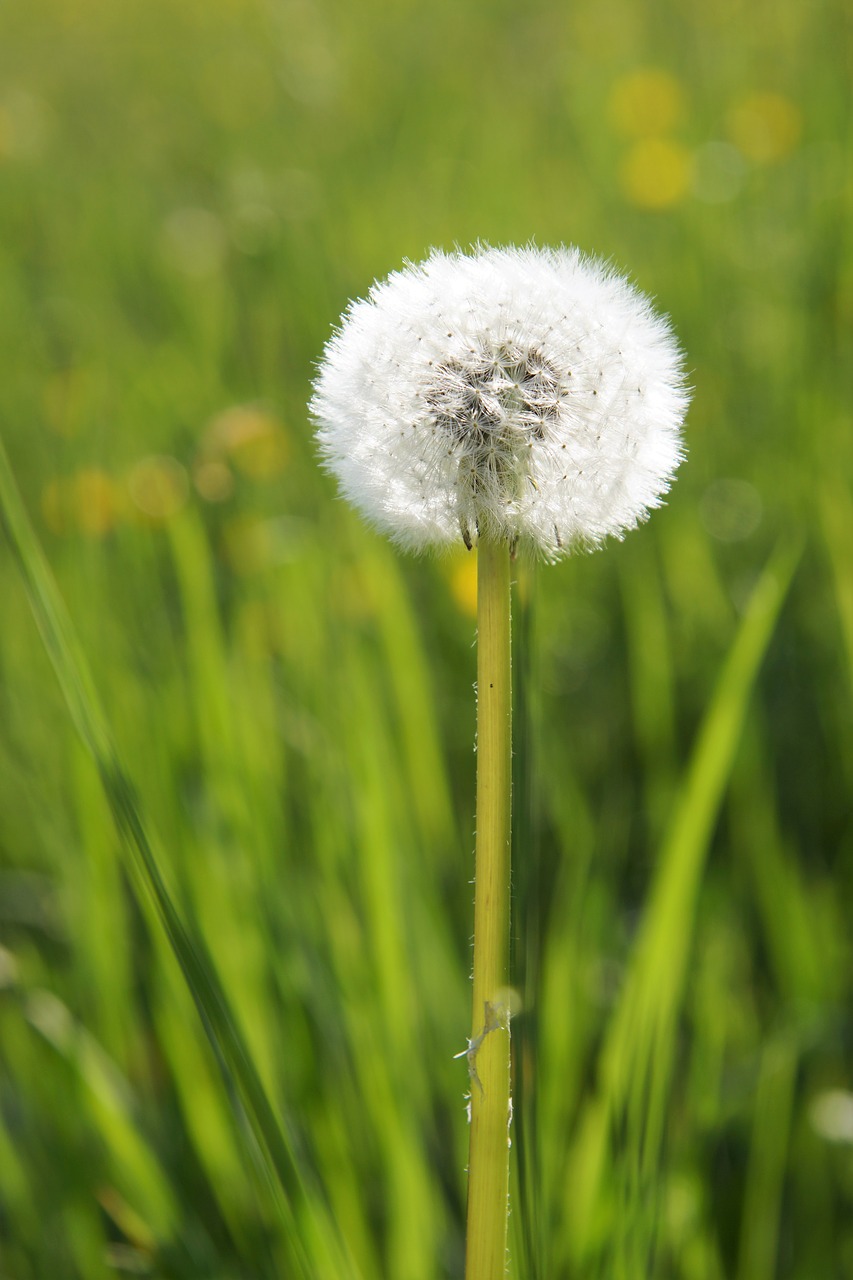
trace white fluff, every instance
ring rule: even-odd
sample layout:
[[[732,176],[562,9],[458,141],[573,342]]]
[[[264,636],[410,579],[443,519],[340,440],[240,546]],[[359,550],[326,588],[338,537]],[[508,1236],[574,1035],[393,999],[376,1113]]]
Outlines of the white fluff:
[[[321,453],[345,495],[366,518],[403,545],[415,550],[490,537],[531,545],[553,560],[578,545],[596,545],[609,535],[621,536],[659,504],[683,455],[680,427],[688,402],[680,351],[666,320],[655,314],[646,298],[604,264],[585,257],[575,248],[477,248],[471,255],[433,250],[424,263],[406,266],[372,287],[366,299],[351,303],[325,349],[311,400]]]

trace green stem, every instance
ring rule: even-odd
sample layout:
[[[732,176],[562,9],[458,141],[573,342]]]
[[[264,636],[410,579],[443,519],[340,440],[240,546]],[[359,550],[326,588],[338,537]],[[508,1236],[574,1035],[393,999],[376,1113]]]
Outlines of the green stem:
[[[508,972],[510,899],[511,706],[510,643],[510,563],[508,543],[481,541],[478,551],[478,646],[477,815],[472,1036],[468,1055],[471,1078],[471,1111],[465,1280],[500,1280],[505,1275],[509,1168],[510,1072],[509,1047]]]

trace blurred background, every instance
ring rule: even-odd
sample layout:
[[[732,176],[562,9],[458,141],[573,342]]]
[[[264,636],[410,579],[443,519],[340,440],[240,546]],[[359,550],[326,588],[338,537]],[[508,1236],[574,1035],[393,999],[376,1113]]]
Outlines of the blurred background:
[[[624,542],[551,568],[518,564],[516,596],[515,1105],[510,1275],[520,1278],[811,1280],[853,1276],[853,806],[853,518],[851,425],[850,12],[841,1],[491,3],[395,0],[34,0],[0,12],[0,425],[24,499],[70,611],[183,918],[204,938],[275,1108],[290,1128],[309,1191],[337,1226],[354,1277],[412,1280],[462,1276],[466,1134],[464,1107],[472,903],[475,565],[472,557],[406,559],[360,525],[318,469],[305,406],[315,362],[346,300],[432,245],[572,242],[623,269],[672,319],[690,368],[689,457],[664,509]],[[140,1275],[181,1280],[286,1277],[298,1236],[306,1275],[331,1277],[307,1218],[284,1218],[262,1176],[163,933],[131,885],[96,770],[75,734],[5,543],[0,548],[0,1275],[6,1280]]]

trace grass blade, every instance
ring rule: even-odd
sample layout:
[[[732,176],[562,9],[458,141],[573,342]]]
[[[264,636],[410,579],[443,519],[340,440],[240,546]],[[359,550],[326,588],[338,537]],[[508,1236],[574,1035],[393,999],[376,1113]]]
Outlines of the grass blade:
[[[272,1185],[280,1188],[279,1202],[294,1266],[305,1279],[324,1270],[314,1266],[300,1235],[307,1230],[316,1249],[327,1248],[330,1254],[323,1265],[332,1266],[336,1275],[353,1275],[353,1270],[313,1187],[309,1188],[296,1157],[293,1140],[276,1116],[228,1003],[215,968],[201,939],[190,934],[167,889],[132,783],[116,752],[90,669],[20,497],[4,447],[0,441],[0,520],[21,575],[38,628],[78,733],[94,761],[127,858],[133,884],[143,900],[154,909],[188,985],[208,1037],[231,1090],[243,1108],[264,1169]]]
[[[602,1088],[589,1111],[574,1155],[577,1168],[572,1171],[572,1251],[583,1253],[606,1221],[598,1201],[607,1164],[608,1136],[614,1123],[625,1136],[625,1150],[631,1154],[630,1186],[622,1191],[632,1199],[654,1183],[671,1080],[677,1020],[685,987],[695,908],[705,859],[733,763],[751,693],[799,556],[799,549],[786,541],[775,552],[756,586],[717,683],[702,725],[661,853],[658,868],[619,1003],[602,1052]],[[652,1244],[645,1240],[640,1252]]]

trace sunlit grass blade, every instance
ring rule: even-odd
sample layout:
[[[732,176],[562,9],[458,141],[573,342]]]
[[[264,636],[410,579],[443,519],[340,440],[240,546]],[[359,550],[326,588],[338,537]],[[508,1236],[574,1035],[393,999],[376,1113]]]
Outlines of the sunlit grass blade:
[[[622,1189],[631,1198],[653,1182],[659,1156],[672,1071],[676,1027],[685,985],[696,904],[705,858],[733,764],[751,694],[797,562],[800,550],[787,541],[778,547],[755,587],[703,721],[661,853],[657,871],[622,992],[602,1053],[602,1087],[589,1109],[577,1146],[570,1177],[573,1193],[568,1209],[574,1237],[569,1247],[581,1253],[603,1223],[598,1199],[608,1164],[608,1137],[614,1124],[622,1132],[625,1152],[630,1153],[629,1187]],[[644,1221],[644,1231],[653,1234],[653,1216],[638,1211],[637,1218]],[[639,1248],[649,1247],[651,1236]]]
[[[289,1251],[297,1274],[307,1278],[324,1272],[323,1267],[333,1266],[335,1275],[354,1274],[317,1189],[307,1185],[306,1173],[299,1165],[291,1138],[275,1113],[227,1001],[219,977],[201,939],[191,935],[174,904],[163,877],[132,782],[117,755],[88,664],[24,508],[2,443],[0,443],[0,519],[25,585],[31,608],[77,731],[92,756],[125,851],[132,881],[144,903],[153,907],[191,991],[198,1013],[220,1064],[245,1113],[263,1165],[272,1185],[277,1184]],[[311,1257],[314,1250],[327,1252],[325,1259]],[[311,1238],[311,1253],[302,1240],[306,1233]]]

